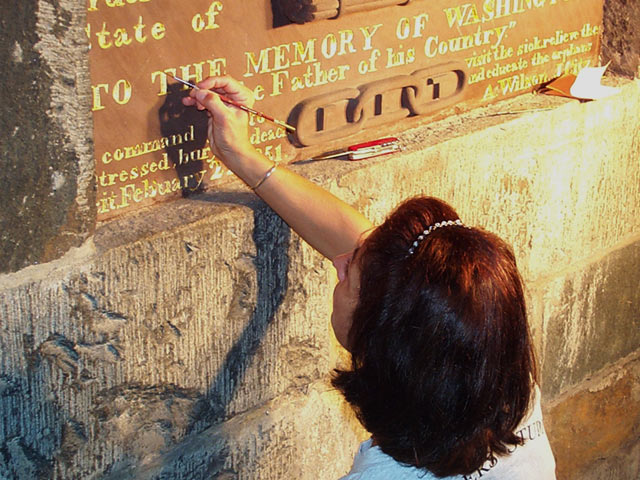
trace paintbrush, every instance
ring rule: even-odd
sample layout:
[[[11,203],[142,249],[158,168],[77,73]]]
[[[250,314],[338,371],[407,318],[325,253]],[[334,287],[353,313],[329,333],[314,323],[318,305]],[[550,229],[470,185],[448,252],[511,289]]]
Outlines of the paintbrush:
[[[280,120],[274,118],[266,114],[253,109],[235,101],[219,93],[212,90],[208,90],[217,94],[223,102],[234,106],[242,110],[263,118],[274,123],[275,124],[284,128],[291,133],[296,133],[296,128]],[[168,74],[177,81],[194,89],[199,90],[199,87],[192,83],[175,76],[176,75]]]

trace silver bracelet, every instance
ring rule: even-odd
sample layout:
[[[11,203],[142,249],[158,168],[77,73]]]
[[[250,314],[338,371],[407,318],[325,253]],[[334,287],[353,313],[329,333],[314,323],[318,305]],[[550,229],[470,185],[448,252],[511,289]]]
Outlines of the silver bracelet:
[[[272,167],[268,170],[264,176],[255,186],[251,187],[250,188],[254,191],[260,187],[273,173],[276,169],[278,165],[274,163]]]

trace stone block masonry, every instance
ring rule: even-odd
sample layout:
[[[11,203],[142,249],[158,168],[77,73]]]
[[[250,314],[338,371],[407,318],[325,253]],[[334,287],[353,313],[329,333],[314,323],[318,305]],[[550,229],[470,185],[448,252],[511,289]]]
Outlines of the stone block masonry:
[[[0,283],[0,479],[300,479],[337,478],[349,469],[357,443],[367,437],[348,407],[327,383],[332,368],[346,359],[330,332],[329,319],[334,276],[330,264],[306,245],[256,197],[236,181],[222,189],[139,212],[95,227],[89,87],[86,63],[85,6],[66,0],[20,1],[3,13],[0,35],[3,57],[1,156],[3,176]],[[399,134],[403,152],[362,162],[327,161],[292,167],[380,221],[401,199],[418,194],[438,195],[456,207],[465,222],[497,232],[513,245],[526,283],[532,329],[541,366],[543,406],[561,480],[636,479],[640,476],[639,360],[640,345],[640,82],[611,80],[623,89],[617,96],[591,103],[525,96]],[[605,34],[604,42],[620,55],[608,55],[622,67],[637,68],[637,37]],[[607,1],[605,21],[633,20],[633,2]]]
[[[2,422],[3,442],[19,437],[19,446],[31,461],[27,469],[45,478],[69,478],[105,472],[124,464],[145,464],[182,438],[261,405],[286,391],[306,388],[329,372],[329,330],[326,322],[330,281],[325,263],[297,240],[292,242],[287,227],[264,205],[245,206],[217,207],[212,204],[198,207],[199,215],[206,209],[209,216],[174,230],[101,251],[103,242],[116,240],[95,236],[98,247],[76,266],[60,261],[62,271],[15,286],[13,275],[1,295],[3,371],[2,404],[6,414]],[[9,454],[4,474],[20,476],[15,455]],[[299,259],[290,266],[292,256]]]
[[[546,428],[557,459],[557,474],[560,479],[573,478],[590,479],[636,479],[640,470],[640,390],[640,363],[637,352],[609,367],[603,369],[576,388],[557,398],[548,405]]]
[[[638,32],[640,28],[640,3],[624,0],[607,0],[604,4],[604,25],[605,33],[602,50],[603,63],[611,62],[610,68],[617,74],[632,78],[640,76],[640,36]]]
[[[348,469],[357,443],[366,435],[326,380],[341,355],[328,325],[333,274],[328,263],[306,245],[254,195],[236,182],[224,190],[161,206],[101,226],[88,243],[63,258],[1,277],[0,473],[9,478],[66,478],[100,476],[111,478],[336,478]],[[599,478],[574,476],[574,440],[566,433],[577,428],[596,439],[589,422],[618,425],[578,466],[581,473],[610,471],[624,459],[630,461],[624,475],[638,474],[631,459],[638,448],[638,421],[606,400],[608,392],[634,406],[633,358],[640,352],[638,321],[640,170],[637,160],[640,153],[640,83],[627,82],[618,96],[587,104],[532,97],[504,103],[402,134],[403,153],[362,162],[329,161],[295,167],[379,221],[399,200],[415,194],[436,194],[457,207],[464,221],[496,232],[513,244],[527,285],[532,326],[542,368],[542,389],[561,478]],[[512,120],[504,111],[540,108],[541,100],[552,110],[529,113]],[[609,382],[595,393],[593,382],[605,375]],[[575,403],[585,410],[581,417],[571,414]]]
[[[0,171],[2,211],[0,215],[0,272],[11,272],[33,264],[44,263],[60,257],[71,248],[80,246],[93,232],[96,217],[95,194],[92,182],[94,169],[89,69],[88,62],[88,45],[84,28],[86,13],[84,3],[71,0],[51,1],[42,0],[3,5],[0,33],[0,62],[3,71],[0,92]]]

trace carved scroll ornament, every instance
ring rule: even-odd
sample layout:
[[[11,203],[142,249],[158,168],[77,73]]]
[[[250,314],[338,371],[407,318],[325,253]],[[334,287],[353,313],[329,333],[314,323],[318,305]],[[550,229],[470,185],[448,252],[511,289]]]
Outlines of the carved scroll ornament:
[[[342,15],[363,11],[367,11],[395,5],[407,5],[412,0],[273,0],[278,2],[280,9],[285,16],[295,23],[303,24],[313,21],[326,19],[337,18]]]

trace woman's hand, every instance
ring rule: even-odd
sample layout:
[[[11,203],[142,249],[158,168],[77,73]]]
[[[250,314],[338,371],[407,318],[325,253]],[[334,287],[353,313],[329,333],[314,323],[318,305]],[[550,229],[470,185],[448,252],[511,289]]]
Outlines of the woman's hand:
[[[250,144],[247,113],[236,107],[224,103],[216,92],[249,107],[253,107],[254,99],[252,92],[233,78],[225,76],[223,77],[210,77],[198,83],[198,89],[191,89],[190,96],[183,99],[183,104],[187,106],[195,106],[200,110],[206,110],[209,118],[208,123],[208,136],[210,145],[214,155],[218,158],[228,167],[234,170],[234,164],[241,157],[246,155],[253,150],[253,146]]]

